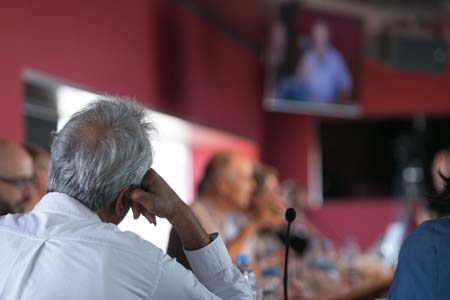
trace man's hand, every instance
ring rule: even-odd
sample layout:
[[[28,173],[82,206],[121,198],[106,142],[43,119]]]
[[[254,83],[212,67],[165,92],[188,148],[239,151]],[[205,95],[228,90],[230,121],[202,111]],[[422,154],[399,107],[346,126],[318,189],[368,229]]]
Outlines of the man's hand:
[[[130,191],[129,197],[132,201],[133,217],[137,218],[141,212],[150,222],[156,225],[155,215],[161,218],[166,218],[170,222],[175,218],[177,213],[182,213],[187,207],[174,191],[171,188],[152,168],[146,174],[142,182],[142,189],[134,188]]]
[[[147,218],[150,223],[156,224],[155,215],[162,218],[165,218],[172,224],[182,240],[184,248],[188,250],[194,250],[199,249],[207,245],[210,241],[209,236],[200,224],[190,209],[178,196],[162,178],[151,168],[145,176],[142,183],[142,189],[138,188],[131,189],[128,196],[132,203],[133,216],[136,218],[142,213]]]

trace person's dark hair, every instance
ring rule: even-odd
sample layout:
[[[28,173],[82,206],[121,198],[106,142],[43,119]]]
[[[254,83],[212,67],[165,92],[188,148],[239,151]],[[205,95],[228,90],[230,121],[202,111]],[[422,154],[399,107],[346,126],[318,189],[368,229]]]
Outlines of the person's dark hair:
[[[450,216],[450,178],[446,177],[438,170],[438,174],[445,183],[444,188],[440,193],[436,191],[425,196],[427,197],[428,203],[428,209],[436,213],[438,217]]]
[[[255,183],[254,196],[255,197],[261,196],[265,192],[265,188],[266,180],[271,176],[277,177],[277,179],[279,175],[277,169],[273,167],[268,166],[261,164],[259,164],[254,167],[253,175],[253,179]]]
[[[232,158],[232,153],[228,151],[222,151],[218,152],[211,157],[207,164],[203,175],[197,186],[197,194],[200,196],[205,193],[208,189],[212,181],[226,169],[228,168],[231,162]]]

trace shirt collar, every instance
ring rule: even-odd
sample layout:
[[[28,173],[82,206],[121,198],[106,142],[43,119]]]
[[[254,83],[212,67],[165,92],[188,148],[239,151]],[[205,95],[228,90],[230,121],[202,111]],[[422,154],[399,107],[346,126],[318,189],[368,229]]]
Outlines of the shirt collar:
[[[32,211],[32,213],[54,213],[67,216],[70,218],[85,219],[90,219],[101,222],[101,221],[97,214],[84,205],[79,201],[72,197],[66,194],[57,192],[48,193],[40,200]]]

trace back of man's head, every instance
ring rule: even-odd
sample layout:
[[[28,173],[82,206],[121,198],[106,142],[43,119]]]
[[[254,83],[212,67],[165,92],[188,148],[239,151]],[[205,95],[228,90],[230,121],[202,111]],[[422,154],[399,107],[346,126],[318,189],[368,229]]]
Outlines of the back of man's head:
[[[153,158],[152,148],[147,134],[152,128],[151,124],[145,120],[145,112],[143,108],[128,99],[108,99],[94,102],[73,116],[60,132],[56,135],[51,148],[48,191],[64,193],[76,199],[95,212],[108,207],[116,198],[121,191],[131,185],[140,185],[142,179],[152,164]]]

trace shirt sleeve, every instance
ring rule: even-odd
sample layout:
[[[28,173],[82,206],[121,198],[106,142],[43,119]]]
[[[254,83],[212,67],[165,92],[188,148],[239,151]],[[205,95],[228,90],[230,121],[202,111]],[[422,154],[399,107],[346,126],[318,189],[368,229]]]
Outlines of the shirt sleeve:
[[[251,289],[246,279],[232,263],[222,239],[218,234],[212,235],[213,241],[203,248],[193,251],[184,251],[192,268],[192,272],[187,270],[173,259],[166,255],[163,256],[162,271],[161,277],[158,285],[155,291],[153,299],[177,299],[181,300],[196,299],[219,299],[242,300],[248,300],[252,299]]]
[[[410,236],[404,243],[401,250],[397,267],[389,294],[389,300],[400,300],[404,299],[413,300],[428,300],[437,299],[436,294],[437,280],[438,276],[436,248],[432,240],[432,234],[428,231],[429,224],[425,224]]]

